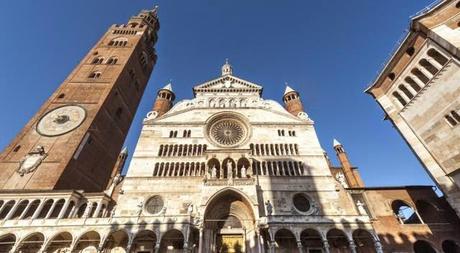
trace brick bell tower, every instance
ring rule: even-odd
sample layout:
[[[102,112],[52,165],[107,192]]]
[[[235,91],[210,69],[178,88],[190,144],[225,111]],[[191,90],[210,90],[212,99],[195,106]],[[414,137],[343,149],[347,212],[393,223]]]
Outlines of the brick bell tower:
[[[285,94],[284,92],[283,98],[283,102],[284,100],[286,110],[295,116],[299,116],[297,115],[304,110],[303,107],[300,97],[299,93],[290,87],[286,85]]]
[[[157,14],[157,7],[151,10],[144,10],[129,19],[128,23],[123,25],[112,25],[102,37],[38,111],[0,155],[0,189],[81,189],[87,191],[101,191],[107,188],[114,167],[157,58],[154,48],[156,42],[159,25]]]
[[[170,83],[168,84],[158,91],[157,95],[152,111],[157,113],[157,116],[161,116],[170,110],[172,106],[175,99],[175,95],[172,89],[172,84]]]

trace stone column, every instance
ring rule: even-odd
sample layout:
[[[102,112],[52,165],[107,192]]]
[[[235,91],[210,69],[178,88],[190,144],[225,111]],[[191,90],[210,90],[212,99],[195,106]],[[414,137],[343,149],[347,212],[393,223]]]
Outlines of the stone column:
[[[68,207],[70,203],[70,199],[71,198],[67,199],[62,208],[58,216],[58,219],[62,219],[62,218],[66,212]],[[69,214],[70,216],[70,213]]]
[[[327,240],[328,239],[323,239],[323,248],[325,253],[330,253],[330,246]]]
[[[96,208],[92,216],[92,218],[97,218],[99,214],[100,210],[102,206],[102,200],[100,200],[97,204]]]
[[[45,204],[46,200],[44,197],[42,200],[41,198],[41,201],[39,205],[35,211],[31,219],[32,220],[36,219],[41,212]]]
[[[410,75],[410,76],[422,89],[425,85],[425,83],[416,76],[414,75]]]
[[[438,71],[442,69],[443,66],[437,62],[437,61],[430,57],[425,58],[427,61],[431,63],[434,67],[438,69]]]
[[[203,231],[204,233],[203,229],[204,231],[203,227],[200,227],[199,232],[199,238],[198,253],[203,253]]]
[[[429,79],[432,79],[433,75],[427,70],[422,66],[421,65],[417,65],[418,69]]]
[[[298,251],[299,253],[303,253],[303,246],[300,240],[298,240],[297,243]]]
[[[350,240],[349,242],[349,246],[352,253],[357,253],[356,248],[356,246],[353,240]]]
[[[375,248],[377,253],[384,253],[383,250],[383,248],[380,242],[381,241],[376,240],[374,243]]]
[[[22,200],[20,199],[17,201],[16,201],[14,205],[11,209],[6,216],[4,220],[5,221],[9,220],[13,214],[14,214],[17,209],[19,205]]]
[[[159,253],[160,247],[160,242],[158,242],[155,244],[154,251],[155,253]]]
[[[53,203],[45,217],[45,219],[48,219],[51,215],[57,203],[57,201],[53,199]]]
[[[27,206],[23,211],[19,217],[19,219],[23,219],[26,214],[28,211],[32,206],[33,199],[31,202],[30,200]]]

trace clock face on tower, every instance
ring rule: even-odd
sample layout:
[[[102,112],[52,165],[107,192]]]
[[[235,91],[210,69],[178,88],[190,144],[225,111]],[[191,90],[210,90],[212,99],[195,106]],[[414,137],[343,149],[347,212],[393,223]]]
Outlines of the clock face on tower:
[[[36,128],[37,132],[41,135],[46,136],[57,136],[65,134],[73,130],[79,126],[84,121],[86,117],[86,113],[85,109],[79,106],[75,105],[68,105],[56,108],[46,113],[39,121]]]

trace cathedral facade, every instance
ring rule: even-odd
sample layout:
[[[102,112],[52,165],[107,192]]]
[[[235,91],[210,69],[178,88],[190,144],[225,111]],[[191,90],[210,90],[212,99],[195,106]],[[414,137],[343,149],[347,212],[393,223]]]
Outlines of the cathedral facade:
[[[314,122],[304,110],[300,94],[287,86],[281,103],[262,97],[263,86],[236,76],[229,62],[224,63],[219,76],[193,87],[193,98],[175,102],[176,97],[171,83],[159,90],[152,109],[143,119],[141,133],[126,175],[120,174],[129,153],[122,145],[156,60],[154,46],[159,25],[156,8],[139,12],[124,25],[113,25],[39,111],[0,155],[0,252],[29,253],[97,253],[174,253],[178,252],[201,253],[329,253],[436,252],[455,253],[459,252],[460,224],[458,218],[444,199],[437,197],[431,186],[366,187],[356,167],[352,165],[344,146],[335,139],[332,144],[341,165],[334,166],[324,151],[316,134]]]

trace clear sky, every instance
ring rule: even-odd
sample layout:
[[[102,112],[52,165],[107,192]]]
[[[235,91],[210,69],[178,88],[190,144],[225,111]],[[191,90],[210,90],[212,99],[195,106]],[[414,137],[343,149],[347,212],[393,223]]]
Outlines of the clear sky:
[[[78,63],[112,23],[122,24],[142,9],[158,4],[161,26],[157,45],[158,61],[128,136],[126,143],[132,154],[140,131],[142,119],[152,106],[157,89],[172,79],[178,100],[192,97],[192,86],[220,76],[220,68],[226,58],[230,59],[235,75],[264,86],[264,98],[281,101],[286,82],[300,92],[307,113],[314,120],[321,144],[335,162],[335,154],[332,148],[332,139],[336,138],[345,146],[353,165],[357,165],[367,186],[426,184],[434,184],[390,122],[383,120],[383,112],[372,98],[362,92],[376,75],[382,64],[408,27],[410,17],[434,0],[387,0],[383,1],[359,0],[345,1],[341,0],[319,1],[292,0],[288,1],[246,0],[219,1],[213,0],[191,1],[167,0],[95,0],[91,1],[17,0],[12,1],[0,1],[0,21],[2,28],[0,43],[0,149],[4,148]]]

